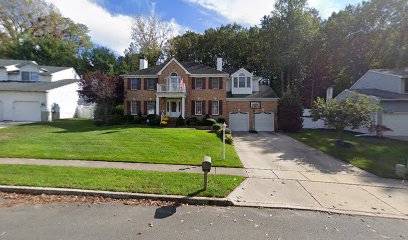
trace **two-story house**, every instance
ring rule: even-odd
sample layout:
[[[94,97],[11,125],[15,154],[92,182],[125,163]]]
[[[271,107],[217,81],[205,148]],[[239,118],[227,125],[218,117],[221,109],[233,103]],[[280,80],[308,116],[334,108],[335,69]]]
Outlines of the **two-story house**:
[[[367,96],[378,102],[383,110],[377,112],[374,118],[375,123],[379,125],[383,125],[393,130],[385,132],[384,135],[395,136],[408,136],[408,68],[404,69],[382,69],[370,70],[364,75],[349,89],[345,90],[335,98],[344,98],[348,96],[352,93],[355,93]],[[368,129],[359,129],[360,132],[368,132]]]
[[[186,118],[195,117],[200,119],[207,115],[215,119],[224,118],[232,131],[246,131],[253,129],[260,131],[274,131],[277,107],[277,98],[271,87],[258,85],[260,78],[255,76],[243,68],[229,73],[223,71],[221,58],[217,58],[217,69],[194,62],[180,62],[173,58],[168,62],[148,68],[147,60],[141,59],[140,64],[140,70],[123,76],[125,80],[125,104],[126,114],[131,115],[146,114],[168,115],[172,117],[180,117]]]
[[[76,71],[71,67],[40,66],[36,61],[4,59],[0,59],[0,121],[22,121],[26,122],[45,121],[49,121],[56,118],[71,118],[75,115],[78,104],[79,97],[78,92],[78,82],[80,78]]]

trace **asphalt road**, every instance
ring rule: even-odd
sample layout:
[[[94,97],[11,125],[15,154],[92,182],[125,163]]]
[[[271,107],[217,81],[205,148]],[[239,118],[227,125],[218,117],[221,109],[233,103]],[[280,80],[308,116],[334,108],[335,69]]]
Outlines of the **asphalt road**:
[[[299,211],[275,209],[263,209],[232,207],[184,206],[157,207],[145,206],[129,206],[121,204],[76,204],[53,203],[49,204],[27,205],[0,208],[0,239],[54,239],[214,239],[365,239],[408,239],[408,221],[393,219],[340,215],[306,211]]]

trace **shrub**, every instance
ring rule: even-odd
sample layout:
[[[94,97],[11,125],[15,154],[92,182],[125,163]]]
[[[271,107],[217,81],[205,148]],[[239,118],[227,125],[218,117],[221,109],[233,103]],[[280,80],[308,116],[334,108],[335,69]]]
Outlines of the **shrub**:
[[[181,115],[177,118],[176,122],[176,126],[184,126],[185,124],[185,120]]]
[[[216,133],[220,130],[222,130],[222,123],[217,123],[212,126],[212,130],[215,134]]]
[[[124,115],[124,106],[122,105],[118,105],[114,107],[111,112],[112,115]]]
[[[220,130],[216,132],[217,136],[220,138],[224,137],[223,136],[223,132],[221,128]],[[227,128],[226,127],[225,132],[226,136],[227,134],[231,134],[231,130]]]
[[[124,116],[123,115],[119,115],[115,114],[116,115],[111,115],[107,117],[107,119],[106,124],[110,126],[113,125],[118,125],[122,123],[123,123],[124,119]]]
[[[132,115],[125,115],[123,118],[125,122],[130,123],[132,123],[134,119],[134,116]]]
[[[212,126],[218,122],[214,119],[210,118],[204,118],[202,121],[202,125],[205,126]]]
[[[153,114],[148,114],[147,116],[147,120],[154,120],[160,117],[157,116],[159,115]]]
[[[100,127],[105,125],[105,122],[102,120],[94,120],[93,122],[95,126]]]
[[[219,123],[226,123],[226,120],[223,118],[218,118],[217,121]]]
[[[147,116],[148,124],[150,126],[159,126],[160,124],[160,118],[159,116],[154,114],[151,114]]]
[[[190,119],[189,117],[186,121],[186,124],[190,126],[194,126],[197,125],[198,120],[196,119],[198,118],[192,117]]]
[[[291,132],[298,132],[302,129],[303,125],[303,109],[301,101],[301,98],[297,97],[296,95],[289,92],[290,93],[285,93],[279,101],[278,109],[279,119],[278,117],[279,123],[279,128],[284,131]]]
[[[225,137],[225,143],[228,144],[233,145],[234,141],[234,140],[231,134],[226,134]]]

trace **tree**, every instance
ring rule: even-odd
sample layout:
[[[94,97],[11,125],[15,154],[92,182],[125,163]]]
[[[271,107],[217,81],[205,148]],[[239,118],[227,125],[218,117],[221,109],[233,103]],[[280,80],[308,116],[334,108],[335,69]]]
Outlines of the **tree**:
[[[79,81],[80,88],[79,92],[80,96],[84,98],[88,102],[97,103],[97,109],[95,115],[95,119],[104,121],[106,123],[117,101],[118,95],[118,88],[119,80],[117,77],[104,73],[97,71],[93,72],[90,72],[84,75],[84,77]]]
[[[151,64],[156,64],[159,60],[163,60],[165,56],[163,56],[165,45],[170,38],[172,37],[174,30],[171,24],[162,20],[153,12],[148,16],[136,16],[134,17],[131,29],[132,33],[132,41],[129,47],[129,51],[142,54]]]
[[[288,132],[298,132],[302,129],[303,125],[303,110],[301,98],[295,93],[289,91],[282,96],[279,101],[278,107],[279,123],[279,129]]]
[[[104,47],[96,47],[98,48],[94,48],[90,51],[88,56],[88,60],[91,66],[90,65],[90,70],[93,71],[98,71],[112,75],[115,74],[115,67],[117,63],[116,61],[116,57],[113,51],[108,48]]]
[[[326,125],[333,128],[337,131],[339,140],[343,142],[343,135],[344,131],[348,126],[352,129],[356,129],[360,127],[371,127],[373,120],[373,113],[380,109],[378,102],[369,97],[364,96],[353,93],[347,97],[326,102],[321,98],[319,98],[315,101],[311,110],[311,114],[313,121],[317,121],[318,119],[322,119]]]
[[[35,60],[44,65],[69,66],[76,67],[81,53],[92,47],[88,33],[88,29],[85,25],[75,23],[68,18],[63,17],[53,5],[49,4],[42,0],[11,0],[7,1],[1,1],[0,6],[0,53],[1,57]]]

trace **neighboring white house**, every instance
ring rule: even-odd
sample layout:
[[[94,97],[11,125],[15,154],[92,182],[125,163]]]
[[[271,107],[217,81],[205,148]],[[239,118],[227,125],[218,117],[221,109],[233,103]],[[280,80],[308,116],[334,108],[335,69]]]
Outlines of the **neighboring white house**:
[[[382,110],[376,113],[375,122],[379,125],[383,125],[393,130],[385,132],[384,135],[393,136],[408,136],[408,68],[404,69],[393,69],[395,70],[386,69],[370,70],[364,75],[349,89],[345,90],[334,99],[347,98],[350,94],[355,93],[367,96],[379,102]],[[357,131],[367,133],[368,129],[360,129]]]
[[[42,66],[33,61],[23,60],[0,59],[0,121],[27,121],[31,122],[42,121],[49,121],[60,118],[73,118],[77,112],[79,96],[78,93],[79,88],[78,83],[80,77],[73,67],[66,67]]]

